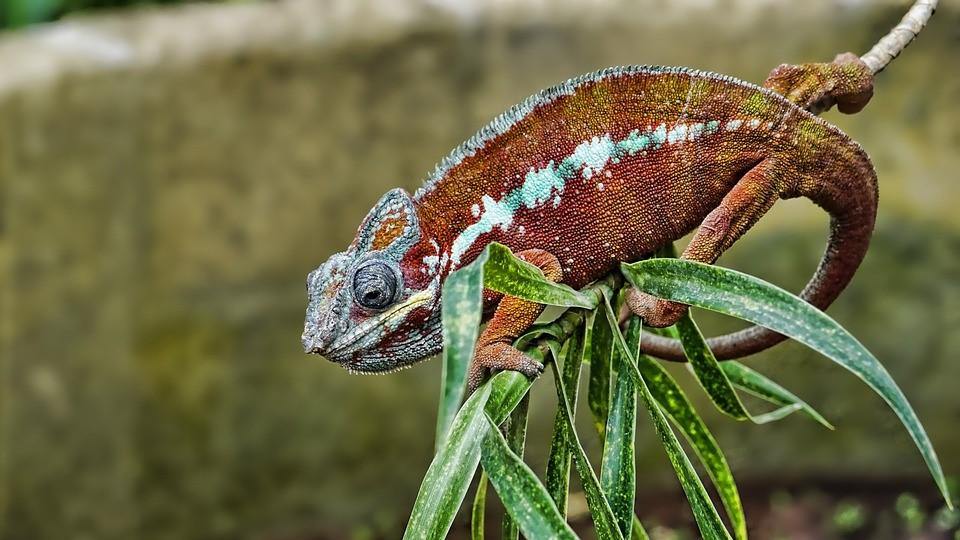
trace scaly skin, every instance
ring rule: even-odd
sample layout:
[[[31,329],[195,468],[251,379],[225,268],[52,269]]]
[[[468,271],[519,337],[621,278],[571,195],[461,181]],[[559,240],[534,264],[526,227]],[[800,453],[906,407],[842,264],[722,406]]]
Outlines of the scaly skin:
[[[390,191],[367,216],[350,248],[317,269],[307,280],[310,299],[303,338],[305,350],[323,355],[356,372],[382,372],[406,366],[440,351],[440,293],[445,276],[474,260],[489,242],[498,241],[543,270],[547,277],[579,288],[615,270],[620,262],[638,260],[700,227],[681,257],[711,264],[780,198],[807,197],[831,214],[831,233],[821,265],[801,295],[820,309],[829,305],[848,283],[866,252],[876,215],[877,190],[875,173],[864,151],[838,129],[806,111],[836,104],[842,112],[858,112],[872,95],[872,74],[854,55],[841,55],[832,63],[777,67],[762,88],[729,77],[679,68],[626,67],[602,70],[537,94],[499,117],[447,157],[413,197],[401,190]],[[478,343],[469,381],[475,388],[489,369],[515,369],[533,376],[543,368],[509,345],[540,315],[542,305],[487,293],[485,307],[492,316]],[[784,339],[762,328],[752,328],[710,341],[719,359],[750,355]],[[651,326],[672,325],[687,308],[633,290],[627,302]],[[682,359],[682,348],[673,340],[651,336],[643,340],[644,351],[663,358]]]

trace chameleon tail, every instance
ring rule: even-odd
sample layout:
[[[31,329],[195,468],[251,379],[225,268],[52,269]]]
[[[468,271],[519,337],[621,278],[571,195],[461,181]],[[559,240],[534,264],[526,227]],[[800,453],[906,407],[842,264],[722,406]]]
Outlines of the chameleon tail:
[[[830,234],[825,252],[814,275],[800,294],[803,299],[820,309],[825,309],[835,300],[849,282],[866,254],[876,217],[878,196],[876,175],[868,157],[860,146],[838,131],[831,131],[826,134],[825,155],[814,161],[820,169],[801,172],[798,192],[790,195],[807,197],[831,215]],[[719,360],[739,358],[757,353],[784,341],[787,337],[761,327],[755,326],[737,332],[708,339],[708,345]],[[666,360],[685,361],[682,345],[676,340],[646,333],[641,342],[643,352]]]

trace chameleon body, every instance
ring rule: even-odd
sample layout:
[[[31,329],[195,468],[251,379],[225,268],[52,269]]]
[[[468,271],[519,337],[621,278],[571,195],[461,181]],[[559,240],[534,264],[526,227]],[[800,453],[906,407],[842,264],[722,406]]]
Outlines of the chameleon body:
[[[635,66],[604,69],[540,92],[504,113],[447,156],[413,196],[399,189],[387,193],[365,219],[350,247],[311,273],[308,279],[309,302],[303,337],[304,348],[359,372],[385,372],[433,355],[441,349],[440,295],[445,276],[474,260],[490,241],[498,241],[543,270],[547,277],[579,288],[615,270],[620,262],[640,260],[699,227],[682,257],[711,264],[780,198],[808,197],[832,216],[827,252],[802,297],[822,309],[831,303],[850,280],[867,249],[876,214],[877,184],[872,165],[861,147],[835,127],[806,110],[828,101],[846,112],[858,112],[872,95],[872,74],[849,53],[830,63],[778,67],[762,87],[721,75],[682,68]],[[542,308],[531,302],[485,293],[485,311],[491,319],[480,337],[470,378],[476,386],[487,369],[515,369],[534,376],[542,368],[509,345],[538,316]],[[731,358],[755,352],[784,339],[760,327],[710,341],[718,358]],[[673,325],[686,307],[633,291],[627,302],[651,326]],[[644,350],[661,357],[683,359],[678,342],[644,337]]]

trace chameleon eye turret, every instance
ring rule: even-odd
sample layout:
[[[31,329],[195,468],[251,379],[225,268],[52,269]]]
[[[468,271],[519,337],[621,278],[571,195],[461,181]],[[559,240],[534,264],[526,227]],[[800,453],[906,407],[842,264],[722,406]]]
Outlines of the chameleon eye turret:
[[[399,288],[398,270],[393,266],[382,260],[375,259],[366,262],[357,268],[353,276],[353,296],[356,303],[365,308],[373,310],[383,310],[396,299]]]

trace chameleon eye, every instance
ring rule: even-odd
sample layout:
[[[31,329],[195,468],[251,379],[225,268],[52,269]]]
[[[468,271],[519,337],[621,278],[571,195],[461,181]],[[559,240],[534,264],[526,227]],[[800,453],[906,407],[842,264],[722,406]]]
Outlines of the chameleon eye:
[[[354,299],[356,303],[365,308],[377,310],[383,309],[392,303],[396,296],[398,288],[398,278],[396,273],[385,261],[373,260],[365,263],[355,271],[352,286]]]

